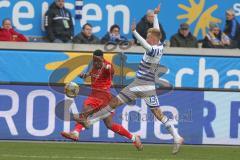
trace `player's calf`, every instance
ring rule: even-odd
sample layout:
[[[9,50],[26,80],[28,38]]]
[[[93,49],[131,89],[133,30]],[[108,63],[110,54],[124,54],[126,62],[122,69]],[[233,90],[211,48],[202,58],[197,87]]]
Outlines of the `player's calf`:
[[[154,115],[157,119],[163,123],[166,128],[173,137],[174,140],[174,144],[172,154],[174,154],[178,153],[180,148],[184,141],[184,140],[179,134],[177,130],[174,126],[170,121],[168,117],[164,115],[158,107],[154,108],[151,109],[151,110]]]

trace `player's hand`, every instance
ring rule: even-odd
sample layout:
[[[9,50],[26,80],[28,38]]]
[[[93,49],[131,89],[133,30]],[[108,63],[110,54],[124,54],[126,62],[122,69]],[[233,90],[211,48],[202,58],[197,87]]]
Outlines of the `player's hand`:
[[[157,6],[158,7],[154,9],[154,14],[158,14],[160,12],[161,4],[160,4]]]
[[[136,23],[135,18],[131,26],[131,30],[134,31],[136,30]]]
[[[109,70],[110,68],[111,70],[111,65],[107,64],[105,67],[105,69]]]
[[[88,77],[88,74],[86,73],[81,73],[79,76],[79,77],[84,79]]]

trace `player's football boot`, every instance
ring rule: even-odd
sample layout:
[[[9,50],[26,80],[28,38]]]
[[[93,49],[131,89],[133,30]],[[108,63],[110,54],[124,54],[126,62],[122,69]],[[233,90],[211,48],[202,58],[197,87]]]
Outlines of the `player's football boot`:
[[[69,139],[70,139],[74,141],[78,141],[79,139],[79,134],[78,134],[74,132],[61,132],[61,135],[66,138]]]
[[[143,146],[141,142],[140,136],[135,136],[136,138],[134,142],[133,143],[134,145],[138,151],[142,151],[143,150]]]
[[[172,152],[172,154],[177,154],[179,151],[181,146],[184,142],[184,139],[181,137],[176,138],[174,140],[174,144]]]

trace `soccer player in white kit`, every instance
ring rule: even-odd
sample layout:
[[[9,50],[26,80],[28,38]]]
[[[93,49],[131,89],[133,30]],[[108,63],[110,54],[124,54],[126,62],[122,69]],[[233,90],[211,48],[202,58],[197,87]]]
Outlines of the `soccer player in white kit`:
[[[173,137],[174,141],[174,146],[172,152],[174,155],[178,152],[181,145],[185,140],[180,136],[175,128],[171,123],[167,116],[163,114],[159,107],[159,103],[158,98],[156,93],[155,80],[156,75],[154,74],[159,66],[160,60],[163,54],[163,46],[160,41],[161,35],[159,28],[158,20],[157,15],[160,10],[160,4],[154,11],[154,28],[149,28],[146,40],[141,37],[136,30],[136,26],[133,22],[132,29],[133,34],[145,50],[146,50],[141,61],[134,81],[122,90],[121,90],[119,94],[109,102],[109,105],[97,112],[90,116],[84,113],[80,114],[79,123],[83,124],[87,129],[91,123],[92,124],[110,115],[113,110],[122,104],[130,102],[135,100],[138,98],[144,98],[147,105],[149,107],[156,118],[163,123],[166,128],[170,133]]]

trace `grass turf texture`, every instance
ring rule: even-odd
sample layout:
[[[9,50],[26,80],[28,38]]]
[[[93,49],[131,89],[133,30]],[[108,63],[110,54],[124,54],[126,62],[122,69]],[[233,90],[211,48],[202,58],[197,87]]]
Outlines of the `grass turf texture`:
[[[239,160],[240,152],[239,147],[228,147],[224,146],[220,147],[216,146],[183,146],[180,153],[176,155],[171,155],[172,145],[145,145],[144,150],[140,152],[135,150],[135,148],[130,144],[105,144],[83,143],[58,143],[20,142],[0,142],[0,160],[42,160],[40,159],[48,160],[52,160],[56,159],[61,160],[75,160],[79,159],[88,160]]]

